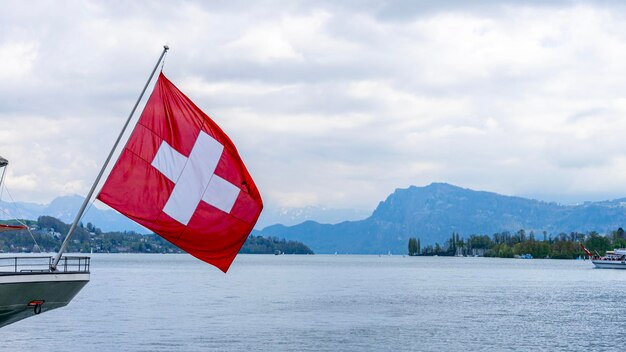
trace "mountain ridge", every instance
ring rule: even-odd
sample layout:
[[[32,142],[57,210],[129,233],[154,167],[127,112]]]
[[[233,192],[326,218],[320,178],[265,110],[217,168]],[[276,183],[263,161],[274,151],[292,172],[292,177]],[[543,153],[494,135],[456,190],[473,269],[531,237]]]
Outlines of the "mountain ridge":
[[[373,212],[342,210],[331,216],[335,209],[316,207],[290,208],[269,210],[267,219],[284,220],[285,224],[273,224],[254,231],[255,235],[274,236],[306,243],[317,253],[371,253],[405,253],[408,237],[418,237],[424,245],[436,242],[443,243],[453,231],[465,236],[473,234],[490,234],[506,231],[514,232],[520,229],[541,233],[545,231],[550,234],[593,231],[605,232],[626,226],[626,198],[567,205],[485,191],[478,191],[445,183],[436,182],[425,186],[412,186],[396,189],[377,205]],[[14,203],[19,210],[7,213],[7,209],[14,207],[8,203],[0,202],[0,219],[15,217],[35,219],[43,215],[53,216],[70,223],[84,200],[80,195],[58,197],[47,205],[22,202]],[[96,208],[92,204],[83,219],[84,224],[90,222],[105,231],[134,231],[140,233],[151,233],[113,210]],[[347,214],[347,221],[339,221],[342,214]],[[328,223],[322,223],[325,219],[333,219]]]
[[[334,208],[315,206],[288,208],[265,208],[255,227],[258,229],[278,223],[289,225],[295,225],[312,219],[325,223],[337,223],[349,219],[363,219],[370,215],[372,211],[365,211],[356,209]],[[6,220],[16,218],[35,220],[40,216],[51,216],[68,223],[72,222],[84,199],[81,195],[67,195],[54,198],[50,203],[46,204],[23,202],[12,203],[0,201],[0,220]],[[105,231],[134,231],[140,233],[152,233],[112,209],[101,209],[91,204],[87,209],[82,221],[85,225],[90,222]]]
[[[12,203],[0,201],[0,220],[5,220],[13,218],[22,218],[31,220],[35,220],[41,216],[50,216],[58,219],[66,223],[72,223],[76,214],[85,199],[81,196],[77,195],[58,196],[48,204],[41,204],[25,202],[18,202]],[[151,232],[115,211],[110,209],[100,209],[92,204],[87,209],[82,220],[83,224],[91,223],[105,231],[132,231],[146,234]]]
[[[419,237],[422,244],[443,243],[454,231],[466,237],[472,234],[492,234],[498,232],[524,230],[554,234],[577,231],[583,232],[594,231],[604,232],[616,229],[626,223],[626,198],[594,202],[587,202],[577,205],[566,205],[515,196],[508,196],[486,191],[477,191],[444,183],[433,183],[422,187],[413,186],[397,189],[378,205],[370,217],[357,221],[352,221],[331,225],[308,222],[293,226],[276,225],[265,228],[261,231],[264,235],[272,235],[305,242],[317,253],[386,253],[390,251],[397,253],[405,253],[408,237]]]

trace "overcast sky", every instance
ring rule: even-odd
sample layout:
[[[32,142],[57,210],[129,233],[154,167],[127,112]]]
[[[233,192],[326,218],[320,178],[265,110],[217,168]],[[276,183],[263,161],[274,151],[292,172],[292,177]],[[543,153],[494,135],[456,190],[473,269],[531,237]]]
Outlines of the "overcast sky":
[[[10,160],[6,183],[16,201],[48,202],[58,195],[86,194],[165,43],[170,45],[163,72],[231,136],[257,184],[268,208],[316,205],[337,208],[372,209],[394,189],[443,181],[468,188],[567,202],[626,197],[626,8],[618,3],[554,1],[510,2],[422,1],[173,1],[153,2],[0,1],[0,155]]]

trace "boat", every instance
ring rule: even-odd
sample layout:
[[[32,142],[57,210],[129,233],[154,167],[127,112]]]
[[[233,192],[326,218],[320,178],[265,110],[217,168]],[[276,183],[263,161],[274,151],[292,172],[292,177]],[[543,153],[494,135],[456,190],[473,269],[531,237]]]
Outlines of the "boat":
[[[62,256],[62,265],[56,270],[51,270],[50,266],[53,256],[16,256],[14,257],[0,257],[0,264],[0,327],[10,324],[29,317],[34,316],[46,311],[66,306],[90,280],[90,258],[77,256]]]
[[[132,133],[96,197],[100,201],[199,259],[208,263],[226,273],[257,221],[263,208],[261,196],[232,141],[211,118],[202,111],[170,81],[164,75],[161,70],[152,93]],[[161,54],[114,144],[83,202],[56,255],[48,257],[7,257],[0,259],[0,327],[49,310],[65,306],[90,280],[90,256],[63,256],[68,244],[95,192],[97,187],[158,67],[169,49],[166,44]],[[5,224],[0,230],[29,230],[27,224]],[[0,157],[0,165],[6,170],[7,160]]]
[[[626,269],[626,248],[619,248],[612,251],[607,251],[604,256],[600,256],[597,252],[594,255],[581,244],[583,250],[592,262],[596,268],[603,269]]]
[[[605,256],[593,256],[591,261],[592,261],[596,268],[605,269],[626,269],[626,248],[619,248],[612,251],[607,251]]]
[[[53,256],[1,256],[0,261],[0,327],[10,324],[46,311],[66,306],[90,280],[90,258],[79,256],[60,256],[60,266],[52,268]],[[19,233],[18,231],[30,231],[25,224],[14,225],[10,224],[0,224],[0,233],[4,234]],[[2,176],[0,180],[0,190],[8,164],[8,160],[0,157],[0,169],[2,169]]]
[[[162,59],[169,48],[165,45],[162,53],[128,118],[126,123],[109,154],[68,231],[58,251],[55,256],[6,256],[0,257],[0,327],[37,315],[50,310],[66,306],[90,280],[90,256],[67,256],[63,255],[87,207],[91,200],[97,186],[131,118],[143,96]],[[19,225],[0,224],[0,232],[17,231],[30,231],[27,225],[23,223]],[[0,168],[2,172],[0,179],[0,188],[5,176],[8,163],[7,159],[0,157]]]

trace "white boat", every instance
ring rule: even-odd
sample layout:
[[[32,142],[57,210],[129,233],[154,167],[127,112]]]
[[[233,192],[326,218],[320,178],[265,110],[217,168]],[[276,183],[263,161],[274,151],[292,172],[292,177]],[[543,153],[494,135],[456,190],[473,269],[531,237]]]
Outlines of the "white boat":
[[[67,305],[73,298],[90,280],[90,257],[64,256],[63,254],[86,209],[103,174],[120,140],[160,63],[169,48],[165,46],[148,80],[134,106],[125,124],[76,216],[56,256],[42,257],[24,256],[0,257],[0,327],[40,313]],[[0,233],[10,231],[23,230],[30,231],[24,223],[19,226],[0,225]],[[0,179],[0,187],[4,178],[8,161],[0,156],[0,168],[2,172]]]
[[[74,297],[90,280],[89,270],[90,262],[90,257],[77,257],[63,256],[60,265],[57,270],[50,270],[53,257],[42,257],[22,256],[20,257],[0,257],[0,309],[0,327],[7,325],[25,318],[39,314],[46,311],[66,306]]]
[[[592,262],[596,268],[607,269],[626,269],[626,248],[620,248],[613,251],[607,251],[606,256],[592,256]]]
[[[143,126],[135,130],[96,198],[201,260],[213,265],[225,273],[254,227],[263,207],[261,196],[231,140],[214,122],[168,80],[161,71],[153,92],[139,120]],[[164,46],[161,55],[75,218],[57,254],[53,257],[0,257],[0,327],[47,310],[67,305],[89,280],[90,258],[63,256],[72,235],[76,229],[129,123],[158,67],[169,48]],[[31,231],[25,223],[18,226],[1,225],[0,229]],[[0,157],[0,167],[5,169],[9,162]]]
[[[23,256],[11,256],[0,257],[0,327],[40,313],[67,305],[73,298],[90,280],[90,257],[63,256],[70,239],[75,231],[96,188],[128,124],[159,64],[169,48],[165,45],[163,51],[121,132],[76,216],[56,256],[43,257]],[[0,225],[0,233],[23,230],[30,231],[25,223],[18,226]],[[0,168],[2,172],[0,179],[0,188],[5,177],[8,161],[0,156]]]
[[[0,261],[0,327],[40,313],[67,305],[80,290],[90,281],[90,257],[60,256],[59,265],[55,267],[51,266],[54,260],[53,256],[1,256]],[[8,235],[14,234],[18,231],[30,231],[25,224],[15,225],[0,224],[0,233]],[[8,161],[0,156],[0,168],[2,172],[0,179],[0,187],[1,189]]]

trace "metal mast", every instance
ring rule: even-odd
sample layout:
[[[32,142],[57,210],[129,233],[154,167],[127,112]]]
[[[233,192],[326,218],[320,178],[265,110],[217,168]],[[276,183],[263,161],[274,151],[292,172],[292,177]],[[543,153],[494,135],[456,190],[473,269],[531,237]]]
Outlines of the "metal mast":
[[[2,176],[0,176],[0,198],[1,200],[2,192],[2,185],[6,172],[6,167],[8,164],[8,160],[0,156],[0,168],[4,168],[2,171]]]
[[[72,224],[53,262],[50,266],[50,271],[56,271],[56,267],[70,240],[96,188],[122,137],[147,88],[153,77],[158,67],[169,48],[167,45],[164,45],[163,50],[142,91],[127,119],[116,141],[91,188]]]

